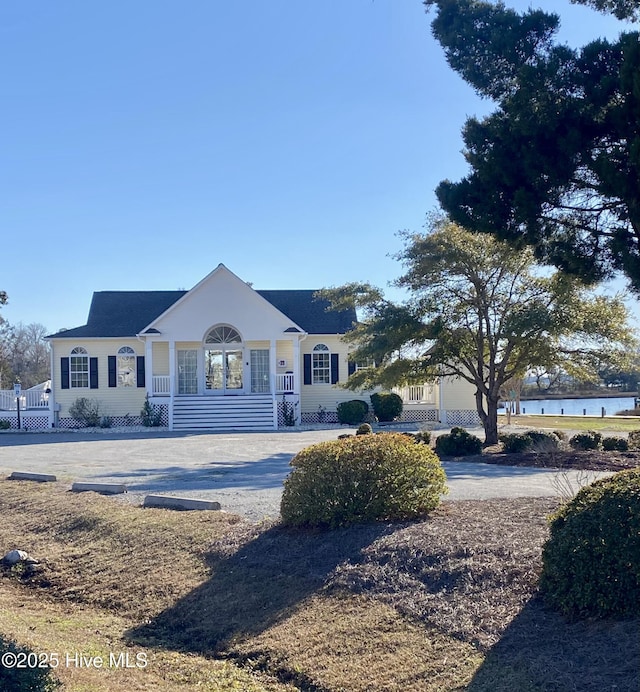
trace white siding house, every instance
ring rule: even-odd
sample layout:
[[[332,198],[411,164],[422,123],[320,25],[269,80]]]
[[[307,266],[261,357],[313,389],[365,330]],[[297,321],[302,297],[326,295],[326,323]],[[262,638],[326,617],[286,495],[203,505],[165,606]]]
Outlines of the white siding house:
[[[369,392],[355,393],[341,387],[356,366],[349,360],[348,344],[341,338],[356,322],[355,311],[327,311],[327,302],[315,299],[313,290],[256,290],[221,264],[190,291],[105,291],[94,293],[86,325],[50,335],[52,379],[45,403],[40,396],[39,411],[24,411],[32,427],[78,427],[78,422],[70,415],[69,408],[81,396],[100,403],[100,412],[115,425],[138,422],[146,396],[160,410],[162,423],[173,429],[272,429],[282,426],[291,413],[296,423],[335,422],[337,404],[356,397],[369,402]],[[399,390],[405,401],[405,420],[436,421],[444,418],[443,402],[457,411],[473,408],[473,395],[458,381]],[[0,410],[0,417],[14,421],[12,413]]]

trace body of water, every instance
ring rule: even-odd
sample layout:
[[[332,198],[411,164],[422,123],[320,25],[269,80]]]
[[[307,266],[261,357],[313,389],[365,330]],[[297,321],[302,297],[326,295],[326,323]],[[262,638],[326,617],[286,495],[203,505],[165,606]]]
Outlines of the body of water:
[[[521,413],[532,414],[584,415],[585,410],[587,415],[600,416],[603,407],[606,415],[613,415],[621,410],[634,409],[634,397],[614,397],[607,398],[561,399],[548,399],[526,400],[521,402]],[[504,412],[504,407],[500,410]]]

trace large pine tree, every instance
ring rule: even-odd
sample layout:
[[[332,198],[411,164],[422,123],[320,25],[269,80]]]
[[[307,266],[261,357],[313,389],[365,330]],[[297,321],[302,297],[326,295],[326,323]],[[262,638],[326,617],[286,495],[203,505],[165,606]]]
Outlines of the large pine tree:
[[[444,49],[449,64],[481,95],[496,101],[497,109],[485,119],[468,119],[463,131],[466,158],[471,172],[460,182],[443,181],[436,191],[441,204],[451,218],[470,230],[490,233],[517,246],[531,245],[537,258],[588,281],[597,281],[619,270],[625,273],[633,290],[640,293],[640,35],[635,31],[621,34],[617,41],[595,40],[577,51],[554,40],[560,22],[557,15],[532,10],[519,14],[499,4],[469,0],[425,0],[425,6],[438,8],[431,30]],[[625,19],[637,18],[640,6],[639,0],[582,0],[587,4]]]

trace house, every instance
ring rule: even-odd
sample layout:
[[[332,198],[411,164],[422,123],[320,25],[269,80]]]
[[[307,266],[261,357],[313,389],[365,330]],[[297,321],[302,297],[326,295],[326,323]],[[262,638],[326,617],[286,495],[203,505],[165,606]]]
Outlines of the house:
[[[355,311],[328,311],[326,302],[314,299],[313,290],[256,290],[221,264],[189,291],[107,291],[94,293],[86,325],[50,335],[52,380],[47,399],[36,411],[23,404],[23,426],[67,428],[79,426],[68,410],[80,396],[100,402],[100,413],[116,425],[138,422],[146,395],[160,413],[161,423],[173,429],[273,429],[289,423],[337,422],[336,407],[342,400],[370,398],[339,387],[359,365],[350,361],[348,344],[341,338],[356,321]],[[446,408],[453,424],[464,424],[473,415],[473,393],[463,381],[446,382],[399,390],[405,402],[404,420],[435,422],[442,419]]]

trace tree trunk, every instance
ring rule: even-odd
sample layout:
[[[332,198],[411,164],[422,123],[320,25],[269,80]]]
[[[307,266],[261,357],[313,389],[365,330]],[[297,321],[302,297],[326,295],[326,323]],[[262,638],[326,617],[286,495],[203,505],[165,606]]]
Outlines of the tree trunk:
[[[498,443],[498,397],[487,397],[487,414],[483,421],[483,423],[485,434],[485,443],[491,445]]]

